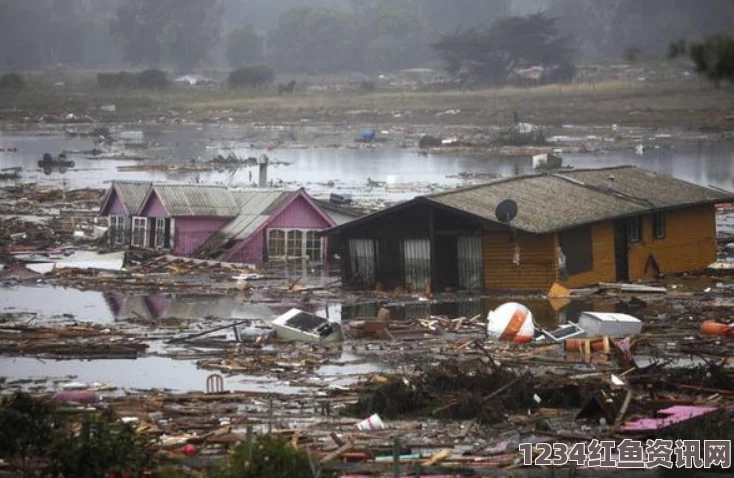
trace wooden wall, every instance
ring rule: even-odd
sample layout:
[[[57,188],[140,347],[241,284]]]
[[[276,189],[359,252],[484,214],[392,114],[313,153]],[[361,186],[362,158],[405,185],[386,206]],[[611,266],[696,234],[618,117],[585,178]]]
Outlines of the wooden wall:
[[[629,262],[630,280],[643,279],[651,276],[651,270],[644,270],[650,256],[654,257],[663,274],[678,273],[703,269],[716,260],[716,240],[715,207],[710,205],[680,210],[666,212],[666,235],[664,239],[654,239],[653,234],[653,215],[643,216],[642,225],[642,240],[638,243],[630,244],[629,253]]]
[[[555,259],[555,235],[532,236],[521,235],[517,238],[520,248],[520,265],[513,264],[515,245],[509,234],[505,233],[486,233],[483,237],[483,247],[484,255],[483,260],[485,280],[484,288],[491,290],[544,290],[554,283],[557,273],[557,263]]]
[[[593,269],[590,271],[571,276],[565,281],[558,282],[568,288],[585,286],[601,282],[614,282],[616,278],[615,251],[614,245],[614,221],[603,222],[592,226],[592,239]]]
[[[663,274],[669,274],[700,270],[716,260],[716,240],[715,209],[713,205],[666,212],[666,238],[655,239],[653,233],[653,214],[642,217],[642,241],[629,245],[628,257],[630,280],[638,280],[654,277],[655,270],[647,266],[652,255]],[[520,267],[513,264],[514,244],[506,233],[485,233],[483,239],[485,288],[491,290],[546,290],[557,280],[558,270],[556,252],[559,243],[558,234],[536,236],[518,236],[521,253]],[[601,282],[616,282],[616,273],[614,239],[614,221],[592,225],[593,255],[594,270],[572,276],[567,281],[557,281],[568,288],[589,286]]]

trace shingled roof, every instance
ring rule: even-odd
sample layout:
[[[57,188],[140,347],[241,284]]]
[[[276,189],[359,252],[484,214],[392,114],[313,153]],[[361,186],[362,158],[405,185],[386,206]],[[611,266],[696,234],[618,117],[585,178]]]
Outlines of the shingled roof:
[[[498,223],[495,213],[497,205],[504,200],[513,199],[518,204],[518,215],[511,223],[514,229],[535,234],[545,234],[606,220],[621,218],[664,210],[700,205],[734,201],[734,194],[725,191],[703,187],[667,176],[631,166],[609,168],[578,170],[556,173],[534,174],[496,180],[485,184],[419,197],[410,202],[427,202],[470,214],[484,221]],[[388,209],[344,225],[348,227],[366,222],[369,218],[389,212]],[[395,207],[407,207],[407,203]]]

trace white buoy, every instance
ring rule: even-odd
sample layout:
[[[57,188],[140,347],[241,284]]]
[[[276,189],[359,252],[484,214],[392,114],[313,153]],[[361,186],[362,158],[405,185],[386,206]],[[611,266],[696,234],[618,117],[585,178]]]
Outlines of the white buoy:
[[[533,323],[533,318],[532,313],[528,308],[521,304],[515,303],[505,303],[493,311],[489,311],[487,330],[488,337],[502,341],[511,341],[517,343],[527,343],[533,340],[535,329]]]

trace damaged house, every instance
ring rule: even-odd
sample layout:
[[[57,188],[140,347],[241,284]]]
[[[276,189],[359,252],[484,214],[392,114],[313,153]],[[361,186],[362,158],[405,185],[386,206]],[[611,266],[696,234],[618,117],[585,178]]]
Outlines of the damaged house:
[[[250,191],[229,189],[223,186],[209,185],[188,185],[114,182],[107,193],[100,214],[109,217],[111,227],[109,236],[112,244],[171,251],[178,255],[226,261],[259,264],[275,259],[298,259],[306,257],[320,262],[326,255],[328,241],[320,234],[322,230],[335,226],[337,222],[303,189],[295,191],[263,190]],[[121,227],[125,232],[118,233]]]
[[[705,268],[716,259],[715,204],[734,200],[732,193],[707,188],[634,167],[612,168],[529,175],[497,180],[486,184],[420,197],[331,229],[327,232],[341,252],[343,283],[350,287],[392,289],[400,286],[412,290],[546,290],[556,282],[568,287],[578,287],[603,282],[635,280]],[[497,205],[511,199],[517,206],[517,215],[509,222],[500,221],[496,215]]]

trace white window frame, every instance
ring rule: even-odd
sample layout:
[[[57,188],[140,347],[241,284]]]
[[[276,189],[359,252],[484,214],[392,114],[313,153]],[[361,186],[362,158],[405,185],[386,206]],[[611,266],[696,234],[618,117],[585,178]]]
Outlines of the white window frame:
[[[109,223],[111,235],[111,240],[112,244],[117,245],[124,245],[126,241],[128,218],[122,215],[113,215],[109,217]]]
[[[149,234],[149,223],[148,218],[136,216],[132,218],[131,239],[131,245],[135,247],[139,247],[143,248],[147,247]],[[142,242],[136,240],[136,237],[141,228],[143,232]]]
[[[319,233],[321,229],[285,228],[273,228],[267,229],[266,240],[266,246],[268,254],[268,259],[300,259],[306,256],[308,250],[308,237],[309,233]],[[272,255],[270,249],[270,236],[273,231],[280,231],[285,233],[284,242],[284,248],[285,255]],[[288,256],[288,245],[289,237],[292,232],[297,232],[301,234],[301,256]],[[309,260],[316,262],[322,262],[324,255],[324,238],[319,236],[320,252],[319,257],[309,257]]]
[[[166,218],[155,218],[156,229],[155,232],[155,249],[163,249],[165,245],[165,228]]]

